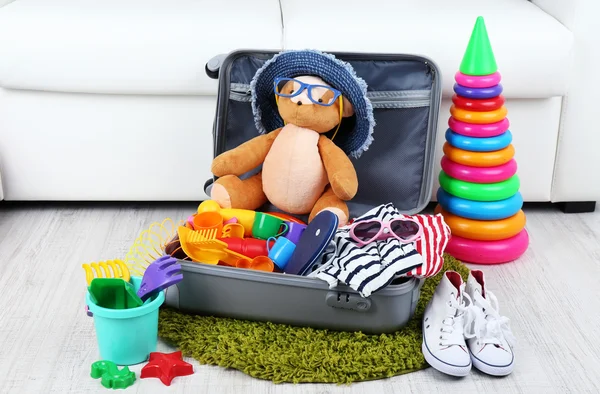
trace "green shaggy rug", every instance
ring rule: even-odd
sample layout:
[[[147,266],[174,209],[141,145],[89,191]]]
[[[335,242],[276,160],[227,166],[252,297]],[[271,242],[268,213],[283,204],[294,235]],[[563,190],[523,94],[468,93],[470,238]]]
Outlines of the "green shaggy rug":
[[[428,368],[421,351],[421,322],[424,310],[442,276],[440,272],[437,276],[427,279],[422,287],[420,300],[414,316],[406,326],[392,334],[371,335],[306,328],[293,327],[285,325],[237,320],[233,319],[188,315],[169,308],[160,309],[159,336],[182,350],[183,354],[194,358],[201,363],[236,369],[256,378],[271,380],[275,383],[347,383],[385,378]],[[469,268],[446,254],[443,271],[450,270],[458,271],[466,281]]]

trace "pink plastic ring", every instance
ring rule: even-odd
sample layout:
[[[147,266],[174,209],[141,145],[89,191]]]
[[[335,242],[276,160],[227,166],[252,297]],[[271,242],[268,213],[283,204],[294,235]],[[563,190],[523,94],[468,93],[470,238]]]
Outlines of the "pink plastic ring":
[[[455,80],[458,84],[466,87],[475,88],[486,88],[494,86],[499,84],[501,80],[501,76],[499,72],[496,72],[492,74],[480,76],[473,76],[464,74],[459,71],[455,74]]]
[[[446,250],[448,254],[466,263],[481,264],[497,264],[510,262],[515,260],[521,256],[527,250],[529,242],[528,230],[524,229],[516,235],[512,237],[501,240],[489,241],[473,240],[453,235],[448,244]]]
[[[448,121],[448,125],[453,132],[470,137],[492,137],[500,135],[508,130],[510,124],[508,118],[505,118],[498,122],[486,124],[475,124],[459,121],[452,117],[450,117]]]
[[[498,166],[490,167],[476,167],[463,165],[452,161],[445,156],[443,156],[441,160],[441,167],[444,172],[453,178],[467,182],[478,183],[495,183],[505,181],[517,173],[517,162],[513,159],[506,163]]]

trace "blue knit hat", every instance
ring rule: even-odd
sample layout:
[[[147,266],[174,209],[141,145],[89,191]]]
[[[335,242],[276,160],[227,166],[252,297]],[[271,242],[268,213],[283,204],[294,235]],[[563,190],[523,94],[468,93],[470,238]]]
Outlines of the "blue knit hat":
[[[256,126],[261,135],[284,126],[284,122],[279,114],[273,91],[275,77],[293,78],[303,75],[318,76],[334,88],[340,91],[344,97],[348,99],[353,106],[356,119],[354,130],[341,129],[335,138],[335,143],[343,149],[347,155],[357,158],[369,147],[373,139],[372,135],[375,124],[372,105],[366,95],[367,91],[367,85],[365,81],[357,76],[351,65],[338,59],[334,55],[314,50],[290,50],[279,53],[267,61],[256,73],[251,83],[252,97],[252,107]]]

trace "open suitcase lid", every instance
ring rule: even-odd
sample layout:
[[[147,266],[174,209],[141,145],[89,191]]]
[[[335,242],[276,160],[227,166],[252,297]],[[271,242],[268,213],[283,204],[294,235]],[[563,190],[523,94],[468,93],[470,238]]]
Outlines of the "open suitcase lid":
[[[359,216],[375,206],[391,202],[401,213],[414,214],[423,210],[430,201],[433,183],[434,158],[439,109],[441,101],[441,81],[437,66],[429,59],[420,56],[399,54],[343,53],[329,52],[339,59],[350,63],[356,72],[368,84],[367,95],[372,104],[376,123],[373,135],[374,139],[368,150],[358,159],[351,158],[357,172],[359,184],[358,194],[348,204],[351,218]],[[219,79],[217,107],[213,130],[214,152],[215,156],[259,135],[252,112],[250,83],[256,72],[264,63],[279,52],[275,51],[242,50],[218,56],[207,63],[205,70],[210,77]],[[352,119],[348,122],[344,121],[340,130],[352,126]],[[205,185],[207,195],[214,179],[210,179]],[[240,177],[244,178],[259,172],[258,168]],[[260,210],[277,211],[275,207],[269,205]]]

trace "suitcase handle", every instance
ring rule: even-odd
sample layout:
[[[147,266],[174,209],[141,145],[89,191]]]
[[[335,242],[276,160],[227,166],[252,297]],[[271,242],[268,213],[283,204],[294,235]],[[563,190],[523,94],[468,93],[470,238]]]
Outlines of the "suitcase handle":
[[[205,71],[208,77],[212,79],[218,79],[219,75],[219,71],[224,59],[228,56],[224,54],[220,54],[212,58],[206,63],[205,67]]]
[[[213,182],[214,184],[214,179],[212,178],[210,178],[205,182],[204,187],[204,192],[208,195],[210,195],[208,188],[212,186]]]
[[[329,291],[326,295],[326,304],[331,307],[351,310],[359,312],[367,312],[370,308],[372,303],[370,299],[363,298],[356,294],[341,292],[337,292]]]

